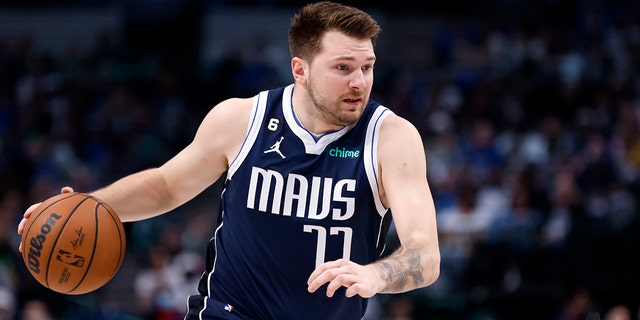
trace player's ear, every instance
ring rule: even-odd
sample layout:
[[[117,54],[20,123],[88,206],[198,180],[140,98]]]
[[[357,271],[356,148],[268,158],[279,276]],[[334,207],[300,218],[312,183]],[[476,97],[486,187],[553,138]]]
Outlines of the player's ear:
[[[291,65],[293,77],[296,83],[306,84],[307,74],[308,65],[305,60],[298,57],[294,57],[291,61]]]

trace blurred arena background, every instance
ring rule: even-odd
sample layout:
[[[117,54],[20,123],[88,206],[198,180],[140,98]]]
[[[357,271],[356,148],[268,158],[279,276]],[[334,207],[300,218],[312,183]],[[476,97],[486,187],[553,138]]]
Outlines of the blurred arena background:
[[[521,0],[451,1],[435,3],[348,1],[377,17],[383,29],[378,45],[374,97],[415,124],[424,136],[430,179],[437,206],[442,258],[441,278],[431,287],[396,296],[379,295],[372,300],[367,320],[431,319],[548,320],[593,319],[640,320],[640,201],[640,2],[632,0]],[[83,296],[63,296],[44,289],[28,273],[17,250],[19,239],[15,230],[26,207],[55,194],[66,184],[84,193],[129,173],[162,163],[188,143],[205,113],[219,101],[232,96],[247,96],[291,81],[287,40],[288,21],[303,2],[294,1],[116,0],[0,0],[0,319],[101,319],[181,320],[187,295],[194,291],[203,267],[204,246],[214,232],[220,186],[214,185],[195,200],[169,214],[150,220],[127,224],[128,252],[124,265],[109,285]],[[395,246],[392,236],[387,248]]]

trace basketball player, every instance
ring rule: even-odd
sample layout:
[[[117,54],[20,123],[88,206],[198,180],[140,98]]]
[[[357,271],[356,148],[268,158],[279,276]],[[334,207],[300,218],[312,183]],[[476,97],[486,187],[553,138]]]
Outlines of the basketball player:
[[[234,98],[218,103],[203,120],[191,144],[162,166],[128,176],[91,194],[111,205],[124,222],[147,219],[172,210],[198,195],[226,172],[225,188],[222,194],[220,220],[207,250],[207,265],[199,286],[199,295],[189,297],[187,319],[361,319],[365,313],[368,299],[378,293],[399,293],[431,285],[438,278],[440,259],[433,201],[426,177],[426,161],[421,137],[415,127],[380,104],[369,99],[373,84],[375,59],[374,46],[381,28],[372,17],[356,8],[329,2],[319,2],[304,6],[293,18],[289,32],[293,84],[262,92],[249,99]],[[380,259],[392,215],[401,245],[395,252]],[[25,217],[18,227],[19,234],[35,205],[25,211]]]

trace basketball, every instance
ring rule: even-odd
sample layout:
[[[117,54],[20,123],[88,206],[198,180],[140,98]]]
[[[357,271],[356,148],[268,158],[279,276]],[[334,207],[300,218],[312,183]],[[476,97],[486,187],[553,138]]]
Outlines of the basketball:
[[[52,290],[63,294],[76,295],[91,292],[103,286],[116,274],[124,259],[126,244],[125,232],[121,220],[110,206],[94,197],[83,193],[74,192],[56,195],[42,202],[32,213],[26,223],[22,237],[22,256],[28,270],[39,283]]]

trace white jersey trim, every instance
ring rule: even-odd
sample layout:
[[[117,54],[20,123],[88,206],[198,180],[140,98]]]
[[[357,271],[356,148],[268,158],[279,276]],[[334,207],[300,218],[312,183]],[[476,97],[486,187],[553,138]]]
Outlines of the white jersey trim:
[[[238,154],[234,159],[230,165],[227,174],[227,179],[231,180],[232,176],[243,162],[250,151],[256,139],[261,128],[261,124],[263,123],[266,110],[267,99],[268,91],[263,91],[254,97],[249,124],[248,125],[247,134]]]
[[[298,120],[293,111],[292,97],[294,86],[293,84],[286,86],[283,94],[282,105],[284,117],[290,127],[294,133],[303,143],[305,147],[305,152],[308,154],[313,154],[317,155],[323,152],[326,146],[340,138],[350,130],[354,125],[347,126],[339,130],[323,134],[318,137],[315,136],[305,128]]]
[[[384,216],[387,210],[384,206],[380,197],[380,193],[378,183],[379,169],[378,171],[377,146],[378,144],[380,127],[383,121],[388,115],[392,113],[387,107],[379,106],[375,111],[368,124],[366,134],[363,153],[365,169],[372,192],[377,211],[382,218]]]

